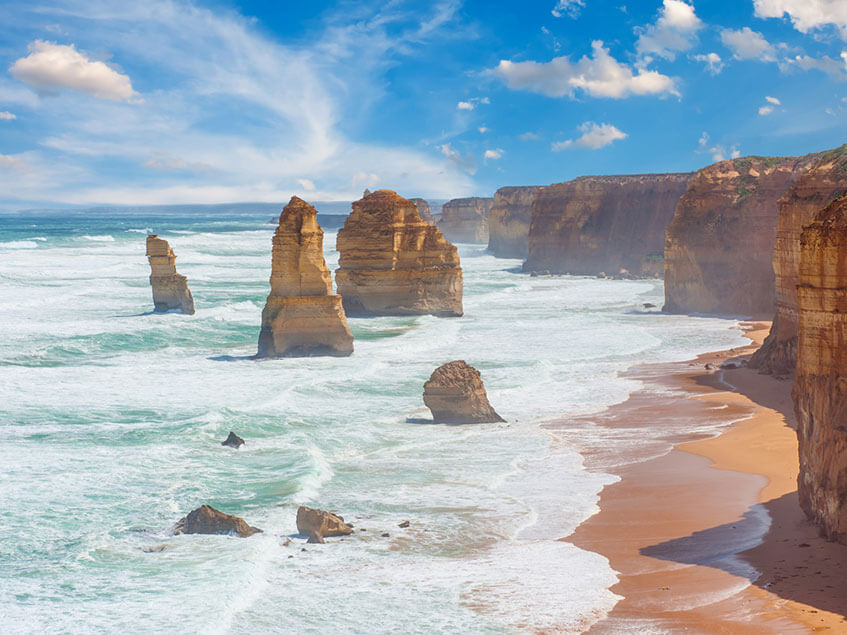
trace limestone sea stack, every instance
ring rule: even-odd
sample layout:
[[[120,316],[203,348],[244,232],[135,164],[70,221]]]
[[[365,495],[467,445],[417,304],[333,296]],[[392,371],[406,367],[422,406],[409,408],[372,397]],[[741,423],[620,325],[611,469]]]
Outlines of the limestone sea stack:
[[[317,209],[294,195],[281,213],[273,241],[271,279],[271,290],[262,314],[262,324],[259,340],[257,357],[310,356],[314,355],[347,356],[353,352],[353,336],[348,325],[340,296],[332,294],[331,276],[323,255],[323,232],[316,220]]]
[[[146,253],[151,269],[150,282],[152,289],[155,312],[165,312],[175,310],[189,315],[195,313],[193,298],[188,286],[186,277],[177,273],[175,265],[175,256],[167,241],[159,238],[156,234],[147,235],[146,246]]]
[[[262,530],[251,526],[241,518],[224,513],[208,505],[202,505],[180,520],[174,528],[174,534],[213,534],[236,535],[242,537],[248,537],[256,533],[262,533]]]
[[[801,234],[797,292],[798,324],[798,342],[795,385],[793,392],[798,425],[799,459],[798,493],[802,508],[829,539],[847,544],[847,197],[842,197],[826,207]]]
[[[616,274],[623,270],[635,276],[660,276],[662,272],[663,251],[666,228],[677,204],[692,177],[691,173],[618,176],[588,176],[544,187],[537,192],[533,199],[528,254],[523,271],[545,271],[586,275],[596,275],[602,272]]]
[[[462,272],[456,248],[444,238],[439,230],[422,219],[413,203],[389,190],[379,190],[353,203],[353,210],[336,238],[340,258],[336,278],[338,293],[342,296],[344,308],[348,315],[412,315],[429,314],[446,317],[462,315]]]
[[[499,188],[494,196],[493,203],[488,216],[489,239],[488,248],[495,257],[527,259],[529,247],[529,232],[532,215],[532,201],[535,194],[541,188],[537,186],[518,186]]]
[[[309,536],[309,542],[322,543],[325,537],[341,536],[353,533],[353,528],[344,521],[343,517],[327,511],[311,508],[304,506],[300,506],[297,512],[296,521],[298,532],[302,535]]]
[[[753,367],[776,374],[787,374],[794,371],[796,360],[798,328],[797,286],[800,258],[800,237],[803,230],[827,204],[845,191],[847,172],[847,145],[816,155],[811,155],[813,161],[809,169],[796,179],[793,185],[778,201],[778,221],[772,257],[772,265],[775,276],[775,288],[776,308],[770,334],[750,362]]]
[[[431,213],[431,208],[428,202],[421,198],[413,198],[408,199],[415,204],[422,219],[429,224],[434,224],[434,222]]]
[[[774,275],[771,262],[777,225],[777,201],[810,164],[807,158],[787,157],[744,157],[716,163],[698,171],[679,203],[668,229],[665,247],[665,310],[674,313],[708,313],[770,319],[775,302]]]
[[[493,203],[493,198],[470,197],[466,198],[453,199],[443,204],[438,227],[447,240],[454,242],[487,244],[489,240],[488,216]]]
[[[434,423],[462,424],[504,422],[490,404],[479,371],[462,360],[457,360],[445,364],[436,369],[424,386],[423,402],[432,411]]]

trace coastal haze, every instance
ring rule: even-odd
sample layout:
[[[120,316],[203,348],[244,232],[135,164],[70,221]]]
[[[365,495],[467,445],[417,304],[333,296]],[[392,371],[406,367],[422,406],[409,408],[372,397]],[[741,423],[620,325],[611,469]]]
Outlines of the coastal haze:
[[[515,6],[465,1],[277,4],[251,0],[8,3],[0,35],[0,396],[5,405],[0,452],[0,633],[144,631],[423,633],[809,632],[847,629],[847,590],[839,580],[847,559],[847,446],[843,438],[847,333],[847,10],[839,0],[659,0],[623,6],[592,0],[535,0]]]

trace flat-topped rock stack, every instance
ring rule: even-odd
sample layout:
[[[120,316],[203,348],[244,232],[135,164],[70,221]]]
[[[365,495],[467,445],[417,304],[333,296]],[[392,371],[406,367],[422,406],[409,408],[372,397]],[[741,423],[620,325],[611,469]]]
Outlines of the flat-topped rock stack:
[[[437,227],[450,242],[475,243],[487,244],[489,240],[489,231],[488,216],[494,201],[493,198],[470,197],[453,199],[445,203],[442,207],[442,213]]]
[[[187,314],[195,314],[193,298],[187,284],[186,277],[176,272],[174,253],[167,241],[159,238],[156,234],[147,235],[146,246],[146,253],[151,269],[150,282],[152,289],[155,312],[180,311]]]
[[[490,404],[479,371],[462,360],[457,360],[445,364],[436,369],[424,386],[423,401],[432,413],[434,423],[462,424],[504,422]]]
[[[317,209],[294,195],[283,211],[273,239],[271,289],[263,312],[257,357],[310,356],[314,355],[347,356],[353,352],[353,336],[348,325],[340,296],[332,293],[331,276],[323,256],[323,232],[316,220]]]
[[[412,198],[408,199],[415,204],[422,219],[429,224],[435,224],[431,214],[431,207],[429,203],[424,199],[420,198]]]
[[[529,232],[532,216],[532,201],[537,191],[542,189],[538,186],[517,186],[515,187],[503,187],[497,190],[494,196],[493,203],[488,215],[489,242],[488,247],[489,251],[497,257],[525,259],[528,255],[529,245]]]
[[[390,190],[379,190],[353,203],[353,211],[338,234],[337,246],[340,256],[336,279],[338,293],[342,296],[344,308],[348,315],[414,315],[429,314],[446,317],[462,315],[462,272],[456,248],[446,240],[439,230],[422,219],[415,204]]]

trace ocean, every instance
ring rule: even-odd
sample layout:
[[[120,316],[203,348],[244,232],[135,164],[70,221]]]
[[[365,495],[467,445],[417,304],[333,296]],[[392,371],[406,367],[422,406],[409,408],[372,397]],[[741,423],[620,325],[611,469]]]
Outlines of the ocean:
[[[605,615],[618,599],[609,589],[618,579],[605,558],[560,540],[596,511],[597,494],[616,477],[585,470],[579,446],[605,443],[601,429],[565,434],[545,426],[622,402],[640,383],[618,375],[638,363],[678,361],[746,343],[736,320],[666,315],[643,304],[663,304],[662,281],[619,281],[567,276],[534,278],[518,273],[521,261],[493,258],[482,245],[459,245],[465,283],[464,318],[424,317],[350,318],[356,352],[350,357],[253,361],[270,272],[272,213],[267,207],[183,207],[168,209],[45,211],[0,215],[0,596],[0,633],[210,632],[215,633],[508,633],[540,630],[579,631]],[[423,384],[437,365],[460,358],[481,370],[492,405],[508,422],[464,427],[408,423],[430,415],[422,401]],[[196,315],[153,314],[144,236],[150,231],[169,241],[195,298]],[[224,536],[172,535],[171,528],[184,514],[205,503],[245,519],[265,532],[247,539]],[[296,536],[295,511],[302,504],[333,510],[357,527],[354,535],[315,546]],[[326,215],[325,254],[331,270],[337,266],[334,221]],[[231,429],[247,441],[238,451],[219,445]]]

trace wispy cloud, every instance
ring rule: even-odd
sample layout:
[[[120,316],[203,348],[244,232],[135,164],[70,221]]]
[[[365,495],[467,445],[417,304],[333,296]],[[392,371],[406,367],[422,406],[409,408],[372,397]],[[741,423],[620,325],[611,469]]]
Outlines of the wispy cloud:
[[[0,111],[0,120],[5,120],[7,121],[11,120],[15,120],[17,118],[16,115],[10,112],[6,111]]]
[[[578,17],[580,11],[585,5],[585,0],[557,0],[556,4],[551,11],[553,16],[559,18],[567,15],[572,18]]]
[[[717,75],[723,70],[724,66],[722,59],[716,52],[711,52],[707,54],[700,54],[693,56],[696,61],[704,63],[708,71],[713,75]]]
[[[578,127],[583,134],[575,140],[573,139],[553,143],[551,149],[555,152],[576,147],[595,150],[603,148],[610,145],[615,141],[625,139],[628,135],[612,125],[607,123],[597,124],[593,122],[587,122]]]
[[[714,162],[719,162],[731,158],[736,158],[740,157],[740,150],[737,143],[732,144],[728,148],[724,145],[710,143],[710,137],[707,132],[703,132],[698,142],[698,153],[709,153]]]
[[[758,59],[764,61],[776,61],[776,48],[767,41],[761,33],[752,30],[747,26],[739,30],[725,29],[721,31],[721,42],[732,51],[735,58],[739,60]]]

